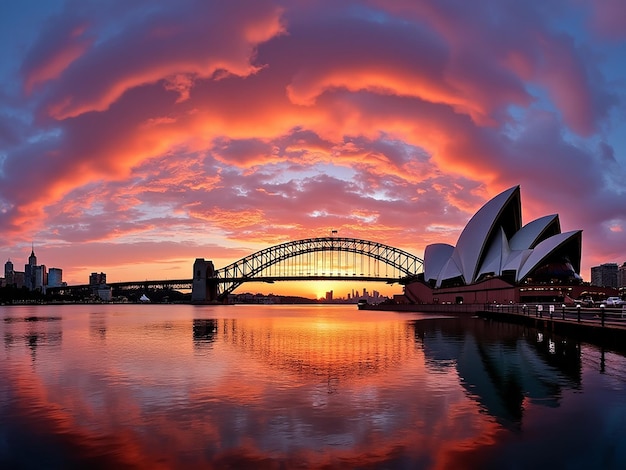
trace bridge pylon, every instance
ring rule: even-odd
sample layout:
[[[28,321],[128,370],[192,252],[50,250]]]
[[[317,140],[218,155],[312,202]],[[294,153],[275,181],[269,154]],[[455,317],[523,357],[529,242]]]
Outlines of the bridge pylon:
[[[215,279],[215,269],[212,261],[201,258],[196,258],[193,267],[192,296],[191,297],[193,303],[212,303],[217,301],[217,283],[212,279]]]

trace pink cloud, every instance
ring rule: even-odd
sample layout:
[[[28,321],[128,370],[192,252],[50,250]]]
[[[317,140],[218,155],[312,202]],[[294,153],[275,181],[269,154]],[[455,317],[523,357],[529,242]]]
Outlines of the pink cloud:
[[[195,8],[162,6],[145,16],[120,3],[98,16],[86,8],[66,15],[38,37],[22,65],[25,88],[32,91],[24,100],[25,109],[36,109],[32,124],[0,114],[0,217],[5,237],[28,243],[34,235],[58,243],[158,243],[162,236],[186,241],[212,233],[247,246],[323,234],[334,228],[347,236],[361,236],[405,247],[418,254],[428,242],[454,242],[470,216],[489,198],[511,185],[522,184],[525,220],[555,212],[561,213],[562,225],[585,229],[585,243],[597,257],[619,254],[621,245],[615,237],[625,218],[623,194],[619,191],[621,154],[606,130],[620,91],[609,87],[601,71],[602,57],[580,38],[553,26],[551,20],[561,7],[552,4],[547,11],[533,3],[506,5],[494,1],[478,9],[464,2],[361,2],[353,4],[299,2],[280,6],[271,1],[251,2],[240,0],[213,6],[200,2]]]
[[[591,22],[594,29],[599,35],[616,40],[623,40],[626,36],[626,6],[621,0],[607,0],[593,1],[585,0],[589,5],[591,12]]]
[[[220,4],[198,3],[193,10],[169,9],[158,15],[151,15],[108,40],[94,46],[90,54],[74,62],[65,72],[63,80],[49,85],[49,92],[43,107],[55,119],[64,119],[88,112],[105,110],[128,90],[143,85],[168,79],[167,86],[171,88],[172,77],[196,77],[210,78],[221,71],[242,76],[254,73],[259,68],[251,64],[255,48],[260,43],[283,31],[279,16],[280,10],[268,1],[256,2],[252,5],[239,0]]]
[[[40,38],[39,42],[32,48],[22,67],[22,72],[24,76],[24,89],[30,94],[36,86],[51,80],[58,79],[65,70],[74,62],[84,55],[92,45],[94,39],[87,34],[88,26],[84,20],[65,18],[53,22]]]

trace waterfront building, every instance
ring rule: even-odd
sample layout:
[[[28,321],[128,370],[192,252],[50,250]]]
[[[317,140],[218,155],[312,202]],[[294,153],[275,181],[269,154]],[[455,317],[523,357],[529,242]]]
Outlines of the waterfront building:
[[[62,269],[58,268],[50,268],[49,272],[48,273],[48,281],[47,286],[50,287],[60,287],[63,285],[62,276]]]
[[[619,290],[623,293],[626,288],[626,262],[624,262],[618,269],[617,280],[618,284],[617,286]]]
[[[515,186],[499,194],[485,204],[470,220],[463,230],[454,246],[441,243],[429,245],[424,250],[424,272],[417,281],[405,286],[405,298],[414,303],[501,303],[548,301],[553,302],[571,302],[589,287],[582,283],[580,272],[582,246],[582,229],[562,233],[558,214],[548,215],[522,225],[520,186]]]
[[[34,279],[33,290],[39,290],[44,293],[48,282],[48,278],[47,269],[45,265],[38,265],[34,267],[34,271],[33,269],[34,274],[33,279]]]
[[[91,291],[92,295],[101,299],[105,301],[111,301],[112,290],[106,283],[106,273],[100,272],[101,273],[94,272],[89,275],[89,284]]]
[[[90,274],[89,279],[89,285],[92,286],[97,286],[106,284],[106,273],[101,272],[99,273],[94,272]]]
[[[10,259],[9,258],[5,264],[4,272],[4,276],[6,280],[14,271],[14,266]]]
[[[617,263],[604,263],[599,266],[591,267],[591,283],[593,286],[604,287],[609,287],[618,288],[618,267]]]
[[[35,270],[37,259],[34,253],[34,248],[33,248],[30,255],[28,259],[28,264],[25,265],[25,271],[24,269],[25,277],[25,286],[31,291],[35,289]]]
[[[97,297],[101,300],[106,302],[110,302],[112,299],[112,288],[109,286],[102,284],[104,285],[99,285],[97,289],[96,290]]]
[[[45,265],[37,265],[37,258],[34,252],[34,247],[28,259],[28,264],[25,265],[24,276],[24,286],[32,291],[38,289],[44,292],[47,284],[47,269]]]
[[[25,273],[23,272],[14,271],[11,278],[7,280],[7,285],[11,285],[16,288],[20,289],[25,286]]]
[[[4,287],[8,286],[12,286],[14,282],[14,268],[13,264],[9,258],[5,264],[4,272],[4,276],[2,286]]]

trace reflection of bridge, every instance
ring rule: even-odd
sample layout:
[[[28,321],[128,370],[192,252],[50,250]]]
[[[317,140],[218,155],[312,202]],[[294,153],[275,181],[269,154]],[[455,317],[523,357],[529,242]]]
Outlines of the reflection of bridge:
[[[243,258],[223,268],[215,270],[212,261],[199,258],[194,263],[194,277],[192,281],[192,302],[222,301],[244,282],[262,282],[312,280],[356,280],[395,283],[405,283],[415,278],[422,269],[423,260],[405,251],[379,243],[360,239],[336,237],[321,237],[287,242],[264,249]]]

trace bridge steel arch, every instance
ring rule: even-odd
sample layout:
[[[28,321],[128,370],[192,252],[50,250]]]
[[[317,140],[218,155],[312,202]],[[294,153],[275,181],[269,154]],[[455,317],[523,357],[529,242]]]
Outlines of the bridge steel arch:
[[[316,252],[344,252],[364,256],[383,263],[399,272],[401,276],[393,280],[383,277],[371,276],[368,280],[391,282],[408,282],[416,277],[423,269],[423,260],[412,254],[400,249],[380,243],[362,239],[339,237],[318,237],[286,242],[260,250],[214,272],[212,277],[207,279],[208,284],[217,284],[216,299],[206,300],[223,300],[238,287],[245,282],[283,280],[288,277],[263,277],[259,275],[271,266],[281,263],[288,259]],[[352,280],[346,276],[313,276],[309,275],[291,276],[287,280],[308,279]]]

